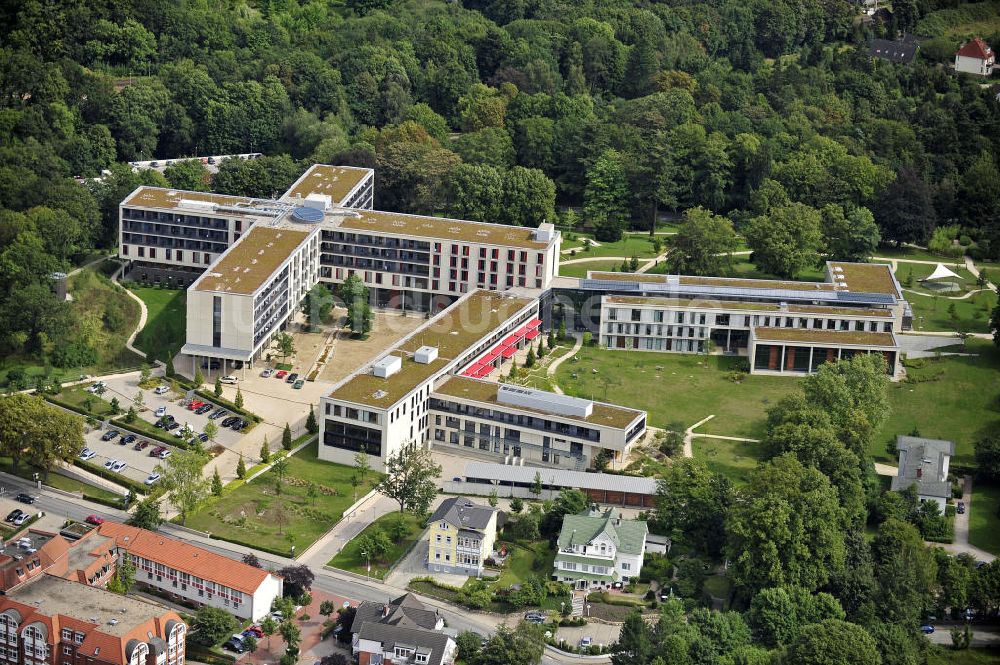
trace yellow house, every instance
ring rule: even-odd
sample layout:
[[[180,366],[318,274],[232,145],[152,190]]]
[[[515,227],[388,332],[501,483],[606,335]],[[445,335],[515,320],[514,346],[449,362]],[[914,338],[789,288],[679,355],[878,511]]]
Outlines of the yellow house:
[[[443,501],[428,521],[428,549],[427,566],[430,571],[476,575],[482,572],[484,560],[492,553],[496,537],[498,509],[477,504],[465,497],[453,497]]]

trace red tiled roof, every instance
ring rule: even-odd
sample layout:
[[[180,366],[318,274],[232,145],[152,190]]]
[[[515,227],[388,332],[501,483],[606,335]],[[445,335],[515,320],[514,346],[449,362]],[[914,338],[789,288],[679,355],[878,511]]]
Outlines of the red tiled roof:
[[[127,549],[130,553],[219,584],[252,595],[267,578],[269,572],[192,545],[146,530],[113,522],[107,521],[98,527],[100,535],[116,539],[117,545]],[[127,546],[123,540],[128,537]]]
[[[992,52],[990,46],[985,43],[982,39],[977,37],[969,41],[961,47],[957,54],[959,56],[967,57],[985,60],[991,57]]]

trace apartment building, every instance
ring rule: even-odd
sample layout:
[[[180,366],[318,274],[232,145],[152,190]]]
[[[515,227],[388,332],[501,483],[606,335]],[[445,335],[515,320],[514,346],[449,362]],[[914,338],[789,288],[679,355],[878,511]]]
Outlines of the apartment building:
[[[129,556],[136,569],[136,582],[185,600],[222,609],[241,619],[258,621],[270,612],[273,600],[282,596],[283,584],[282,579],[266,570],[260,569],[152,531],[108,521],[103,523],[92,535],[81,540],[78,546],[84,546],[91,556],[99,557],[105,552],[113,549],[121,556]]]
[[[457,655],[457,645],[450,635],[443,632],[444,621],[439,613],[426,607],[412,594],[408,593],[386,603],[365,601],[359,605],[352,624],[352,651],[359,665],[453,665]]]
[[[288,214],[297,207],[314,206],[371,207],[374,173],[371,169],[314,165],[303,174],[279,200],[270,200],[143,186],[130,193],[120,204],[119,256],[130,263],[129,272],[135,279],[187,287],[212,263],[256,224],[267,223]]]
[[[828,262],[826,282],[810,282],[591,272],[580,287],[600,295],[598,332],[600,344],[610,349],[703,353],[713,349],[749,357],[751,373],[776,374],[804,374],[814,372],[820,364],[860,353],[879,353],[884,355],[890,376],[897,377],[899,372],[899,345],[894,333],[909,326],[909,309],[889,265]]]
[[[461,297],[452,305],[405,337],[375,361],[338,382],[320,402],[320,459],[352,465],[355,453],[363,451],[369,455],[373,468],[383,470],[385,459],[406,445],[428,445],[430,420],[429,403],[435,384],[447,375],[460,372],[473,365],[504,339],[537,318],[538,300],[532,297],[476,290]],[[500,357],[491,360],[497,368],[504,358]]]
[[[439,572],[478,575],[482,573],[485,560],[491,556],[495,544],[500,511],[492,507],[478,504],[465,497],[449,497],[442,502],[428,520],[427,528],[428,554],[426,564],[429,570]]]
[[[123,596],[98,588],[45,573],[0,596],[0,661],[18,665],[184,665],[187,627],[178,614],[160,605],[132,596]]]
[[[609,508],[605,512],[593,507],[577,515],[565,515],[559,535],[553,573],[554,578],[580,589],[595,587],[609,587],[615,582],[627,583],[633,578],[638,578],[643,562],[648,527],[645,521],[624,519],[617,508]]]

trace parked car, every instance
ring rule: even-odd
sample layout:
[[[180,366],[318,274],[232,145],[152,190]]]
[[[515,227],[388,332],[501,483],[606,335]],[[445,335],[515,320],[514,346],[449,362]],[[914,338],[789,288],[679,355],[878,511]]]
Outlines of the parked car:
[[[545,615],[540,612],[531,611],[525,614],[524,618],[526,622],[538,625],[544,624],[546,619]]]
[[[165,429],[168,431],[172,431],[176,429],[180,426],[178,422],[174,421],[172,421],[166,425]]]
[[[227,375],[220,378],[220,382],[224,384],[233,384],[233,385],[238,383],[238,378],[233,375]]]
[[[149,451],[149,456],[154,457],[158,456],[161,452],[167,450],[167,448],[163,446],[158,446]]]
[[[12,520],[12,522],[15,526],[19,526],[23,524],[31,517],[28,513],[22,513]],[[31,553],[35,550],[32,548],[28,551]]]
[[[281,624],[284,620],[284,614],[280,611],[273,611],[270,615],[275,622]]]
[[[24,503],[29,505],[33,504],[37,501],[37,497],[23,492],[16,495],[15,499],[19,502]]]
[[[105,520],[97,515],[91,514],[85,518],[85,522],[95,525],[99,525],[104,524]]]
[[[582,650],[582,648],[589,648],[593,644],[593,640],[591,636],[586,636],[581,638],[579,642],[579,646]]]
[[[128,445],[133,443],[137,440],[137,436],[133,434],[130,434],[121,438],[120,445]]]
[[[155,410],[154,415],[157,418],[161,418],[165,416],[166,414],[166,406],[162,406],[158,408]]]
[[[126,469],[128,465],[125,461],[121,460],[117,460],[110,470],[113,472],[119,473]]]
[[[193,411],[205,405],[204,401],[197,400],[193,400],[187,405],[187,409]]]
[[[271,368],[266,368],[261,372],[260,376],[263,378],[270,378],[275,372],[275,370]]]
[[[161,460],[165,459],[171,455],[171,451],[168,449],[164,448],[164,449],[157,454],[157,455]]]
[[[300,389],[302,388],[304,384],[304,380],[302,379],[297,379],[293,385],[293,389]]]
[[[84,460],[90,460],[96,456],[95,452],[88,448],[84,448],[79,455],[79,459]]]
[[[240,654],[244,653],[246,649],[243,643],[242,635],[234,635],[222,645],[224,649]]]
[[[214,420],[222,417],[228,414],[227,409],[219,408],[210,415],[208,419]]]
[[[955,511],[959,514],[964,514],[966,511],[966,509],[964,501],[959,501],[957,505],[957,511]]]
[[[930,624],[925,624],[920,627],[921,632],[925,634],[931,634],[935,632],[934,626]]]
[[[212,405],[207,403],[202,406],[196,409],[195,412],[197,414],[202,415],[211,411],[215,407]]]
[[[87,388],[87,392],[92,393],[97,393],[106,387],[106,383],[102,381],[99,381]]]
[[[118,460],[112,459],[108,459],[104,464],[104,468],[110,470],[114,465],[117,461]]]
[[[298,378],[298,373],[290,373],[285,380],[286,383],[294,383]]]
[[[185,424],[182,428],[173,431],[173,436],[180,438],[193,431],[192,430],[189,425]]]
[[[229,427],[240,418],[235,416],[231,416],[224,419],[221,423],[221,427]]]
[[[208,164],[212,164],[212,165],[216,164],[216,161],[214,157],[208,157],[207,162]]]
[[[19,509],[15,509],[9,513],[5,519],[6,522],[13,522],[18,516],[23,514],[23,511]]]
[[[275,374],[275,378],[280,379],[284,379],[288,374],[288,372],[284,370],[280,370]]]
[[[197,439],[203,443],[208,441],[209,437],[206,433],[202,433],[197,436]]]
[[[165,385],[159,385],[154,390],[155,395],[161,395],[165,394],[169,391],[169,387]]]
[[[137,442],[134,446],[134,450],[138,451],[142,451],[150,445],[148,441],[142,440]]]
[[[152,473],[145,479],[144,483],[150,486],[154,484],[160,480],[161,476],[159,473]]]
[[[240,431],[245,428],[248,424],[248,422],[240,418],[239,418],[230,426],[232,430],[236,431]]]
[[[119,436],[119,432],[115,430],[108,430],[101,438],[102,441],[110,441]]]
[[[263,633],[262,629],[258,626],[254,625],[249,627],[242,632],[243,636],[252,636],[258,639],[263,638]]]

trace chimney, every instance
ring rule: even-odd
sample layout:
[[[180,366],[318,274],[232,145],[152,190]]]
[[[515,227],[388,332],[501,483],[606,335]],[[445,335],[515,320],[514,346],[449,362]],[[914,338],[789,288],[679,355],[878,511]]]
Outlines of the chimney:
[[[382,612],[382,617],[384,618],[388,616],[389,612],[389,606],[387,605],[383,605]]]
[[[916,477],[918,480],[922,478],[922,468],[920,468],[918,467],[916,471]]]

